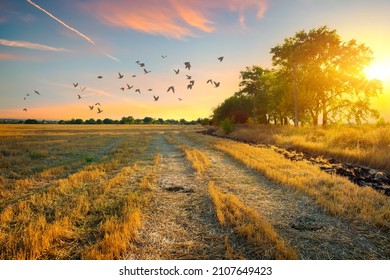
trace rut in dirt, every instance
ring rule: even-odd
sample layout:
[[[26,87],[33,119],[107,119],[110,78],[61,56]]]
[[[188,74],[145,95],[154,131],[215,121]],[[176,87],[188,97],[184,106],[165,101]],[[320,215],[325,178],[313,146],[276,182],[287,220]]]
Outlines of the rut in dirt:
[[[158,169],[158,179],[157,187],[151,191],[151,201],[144,213],[143,222],[136,248],[126,257],[130,259],[204,259],[225,259],[224,240],[226,233],[217,223],[208,193],[208,182],[206,178],[196,174],[182,152],[166,140],[163,135],[157,134],[153,139],[148,150],[153,153],[160,153],[161,159]]]
[[[295,248],[302,259],[388,259],[390,255],[389,235],[377,229],[355,221],[346,220],[330,214],[315,203],[313,199],[301,193],[275,183],[223,153],[206,144],[208,136],[203,136],[197,140],[179,134],[175,136],[180,142],[200,150],[208,156],[211,161],[212,165],[207,174],[209,178],[226,191],[238,196],[243,203],[254,208],[267,218],[281,237],[291,246]]]

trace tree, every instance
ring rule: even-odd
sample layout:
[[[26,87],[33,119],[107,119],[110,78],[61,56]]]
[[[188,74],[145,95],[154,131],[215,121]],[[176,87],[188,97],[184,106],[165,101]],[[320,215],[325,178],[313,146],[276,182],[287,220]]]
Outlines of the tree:
[[[236,94],[231,97],[225,100],[223,103],[213,110],[213,123],[218,124],[226,118],[230,118],[232,120],[237,123],[246,123],[252,112],[251,107],[252,109],[252,101],[251,97],[240,94]]]
[[[368,80],[364,73],[364,69],[369,65],[373,58],[371,50],[363,44],[358,44],[354,39],[344,43],[334,29],[330,30],[326,25],[317,29],[313,29],[308,32],[302,31],[296,33],[294,37],[286,38],[284,43],[271,49],[273,65],[278,67],[278,71],[293,85],[294,90],[296,125],[298,124],[298,112],[311,115],[313,125],[318,125],[318,120],[321,115],[323,125],[328,124],[330,116],[334,121],[338,118],[360,120],[370,116],[376,116],[377,112],[369,107],[370,99],[382,91],[381,83],[377,80]]]

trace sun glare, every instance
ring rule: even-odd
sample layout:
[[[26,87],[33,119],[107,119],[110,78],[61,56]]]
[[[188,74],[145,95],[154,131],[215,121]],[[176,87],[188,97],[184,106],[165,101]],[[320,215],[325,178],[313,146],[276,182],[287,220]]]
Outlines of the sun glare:
[[[384,81],[388,79],[390,79],[390,61],[386,61],[384,62],[380,62],[371,64],[371,65],[366,68],[365,69],[365,73],[368,79],[378,79]]]

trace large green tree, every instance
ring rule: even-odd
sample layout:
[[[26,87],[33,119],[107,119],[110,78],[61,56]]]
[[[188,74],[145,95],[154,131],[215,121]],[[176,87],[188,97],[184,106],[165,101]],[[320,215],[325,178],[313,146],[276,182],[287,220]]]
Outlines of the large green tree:
[[[330,118],[334,120],[353,121],[358,122],[370,116],[377,116],[377,112],[369,107],[370,99],[382,91],[381,83],[377,80],[368,80],[363,70],[370,64],[373,58],[373,52],[363,44],[359,44],[354,40],[343,42],[335,30],[330,30],[326,25],[317,29],[313,29],[308,32],[302,31],[296,33],[294,37],[286,38],[283,43],[278,45],[271,49],[273,66],[276,66],[281,76],[292,85],[292,93],[295,105],[295,117],[299,113],[311,115],[313,125],[318,125],[319,116],[322,116],[322,124],[326,125]],[[299,121],[296,119],[296,126]]]

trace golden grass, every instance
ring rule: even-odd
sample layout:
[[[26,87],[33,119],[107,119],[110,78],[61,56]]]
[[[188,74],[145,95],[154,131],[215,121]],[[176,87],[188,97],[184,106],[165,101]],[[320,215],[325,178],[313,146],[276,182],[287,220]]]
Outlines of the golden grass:
[[[380,227],[390,227],[390,199],[370,188],[362,188],[352,183],[345,178],[335,175],[331,175],[323,172],[317,167],[304,162],[292,162],[286,159],[281,155],[271,150],[252,146],[227,140],[215,142],[215,147],[220,150],[225,152],[250,167],[260,172],[273,181],[289,186],[301,191],[314,198],[318,204],[322,206],[331,213],[341,215],[350,218],[356,218]]]
[[[284,127],[269,125],[257,125],[253,126],[238,127],[231,135],[236,138],[268,144],[273,144],[287,148],[291,148],[310,153],[314,155],[321,155],[335,158],[341,161],[345,161],[360,164],[390,172],[390,125],[380,126],[369,125],[357,126],[330,126],[325,128],[321,127],[304,127],[294,128],[289,126]]]
[[[142,193],[140,180],[144,173],[153,174],[160,159],[160,154],[151,160],[153,172],[140,166],[136,161],[142,159],[152,136],[144,133],[111,133],[94,130],[95,135],[84,134],[83,130],[58,132],[49,130],[37,132],[34,127],[20,135],[13,135],[15,141],[8,140],[2,143],[4,150],[21,140],[35,142],[42,139],[42,134],[51,134],[56,136],[57,150],[50,148],[47,158],[57,157],[66,162],[72,162],[68,165],[46,166],[42,163],[32,160],[20,161],[21,172],[16,176],[14,171],[3,164],[0,169],[5,171],[0,177],[0,249],[0,259],[77,259],[81,258],[114,259],[123,257],[126,250],[130,248],[141,222],[141,208],[146,205],[147,196]],[[75,155],[89,145],[94,151],[92,161]],[[81,146],[74,145],[69,152],[69,146],[62,144],[78,139]],[[31,165],[32,170],[26,172],[24,165]],[[156,180],[149,175],[146,180]],[[12,153],[5,153],[10,160]],[[23,149],[19,154],[15,153],[18,157],[24,153]],[[40,171],[32,171],[41,167],[45,167]],[[14,148],[21,147],[19,142]]]
[[[231,194],[224,194],[221,189],[215,186],[213,182],[209,182],[209,191],[213,201],[219,223],[223,226],[228,226],[233,228],[235,232],[244,237],[258,248],[258,253],[268,259],[298,259],[298,255],[292,247],[287,246],[283,240],[277,234],[270,223],[256,211],[253,209],[244,205],[237,197]],[[231,254],[231,249],[229,251]]]
[[[211,165],[211,163],[207,156],[202,152],[196,149],[186,148],[185,147],[184,151],[186,155],[186,158],[191,162],[193,167],[197,172],[198,173],[204,173]]]

